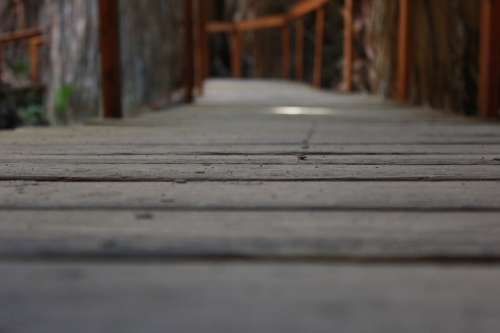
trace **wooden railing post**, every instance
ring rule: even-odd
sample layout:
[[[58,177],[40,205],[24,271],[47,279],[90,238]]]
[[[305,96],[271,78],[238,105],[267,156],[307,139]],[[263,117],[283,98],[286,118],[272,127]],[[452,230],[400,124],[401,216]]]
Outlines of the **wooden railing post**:
[[[398,48],[397,80],[396,95],[397,101],[404,102],[408,101],[409,95],[409,78],[410,56],[410,33],[411,15],[410,10],[411,4],[411,0],[399,0],[399,15]]]
[[[324,6],[316,11],[316,17],[315,40],[315,45],[314,66],[313,83],[315,87],[321,88],[322,81],[323,61],[324,38],[325,26],[325,16],[326,14]]]
[[[0,42],[0,83],[2,83],[3,68],[4,58],[4,47]]]
[[[282,30],[282,41],[283,71],[283,78],[285,79],[289,79],[290,77],[291,61],[291,51],[290,34],[290,30],[288,22],[286,19],[283,27]]]
[[[102,95],[103,115],[107,118],[120,118],[123,116],[122,111],[122,95],[121,87],[122,87],[120,43],[119,22],[119,0],[99,0],[99,25],[100,47],[101,62],[102,82]]]
[[[241,32],[236,23],[232,29],[231,36],[231,62],[232,72],[233,78],[241,78],[242,74],[241,62],[242,58],[242,37]]]
[[[304,77],[304,49],[305,29],[305,25],[304,20],[301,18],[296,21],[296,64],[295,62],[296,68],[295,70],[296,74],[296,79],[299,81],[303,81]]]
[[[35,37],[30,40],[30,65],[31,77],[31,81],[36,84],[40,83],[40,49],[43,43],[43,39],[40,37]]]
[[[481,16],[480,39],[481,43],[480,48],[480,69],[479,92],[479,106],[480,114],[485,117],[499,117],[500,99],[500,23],[500,0],[480,0],[481,12]]]
[[[354,17],[354,0],[345,0],[345,7],[343,11],[344,23],[344,48],[343,55],[344,59],[343,64],[343,80],[342,89],[349,92],[353,90],[353,73],[354,51],[353,45],[354,39],[354,29],[353,25]]]
[[[196,33],[196,45],[195,49],[196,73],[195,75],[196,79],[196,83],[195,85],[199,95],[203,94],[204,82],[206,78],[207,74],[208,52],[207,53],[208,45],[208,37],[206,29],[207,20],[206,13],[207,7],[206,9],[207,0],[196,0],[196,7],[197,16],[196,25],[197,26]]]
[[[195,54],[194,45],[194,30],[193,23],[194,25],[193,12],[194,8],[193,4],[193,0],[184,0],[184,84],[185,88],[184,95],[184,101],[187,103],[192,103],[194,99],[195,73],[194,69],[195,65],[194,52]]]

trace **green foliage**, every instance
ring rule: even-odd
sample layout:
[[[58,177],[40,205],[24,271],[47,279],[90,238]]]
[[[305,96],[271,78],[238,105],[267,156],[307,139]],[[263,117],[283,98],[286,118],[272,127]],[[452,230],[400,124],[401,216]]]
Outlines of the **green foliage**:
[[[32,104],[28,106],[18,110],[19,117],[21,118],[23,125],[30,126],[43,126],[48,124],[48,123],[45,117],[44,111],[41,105],[36,104]]]
[[[69,112],[71,99],[73,95],[74,91],[72,86],[66,84],[60,87],[57,91],[55,95],[55,103],[54,105],[57,118],[64,121],[67,121]]]
[[[9,67],[16,76],[26,76],[29,74],[30,68],[29,64],[26,60],[22,59],[23,60],[18,60],[10,64],[9,63]]]

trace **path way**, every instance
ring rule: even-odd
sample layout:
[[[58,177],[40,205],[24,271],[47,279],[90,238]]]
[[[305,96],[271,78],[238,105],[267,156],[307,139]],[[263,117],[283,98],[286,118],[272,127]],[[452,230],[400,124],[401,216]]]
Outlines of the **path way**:
[[[340,96],[289,83],[210,81],[206,97],[198,104],[118,122],[70,128],[28,129],[0,133],[0,333],[33,332],[334,332],[497,332],[500,327],[500,129],[498,125],[427,110],[402,107],[365,96]]]

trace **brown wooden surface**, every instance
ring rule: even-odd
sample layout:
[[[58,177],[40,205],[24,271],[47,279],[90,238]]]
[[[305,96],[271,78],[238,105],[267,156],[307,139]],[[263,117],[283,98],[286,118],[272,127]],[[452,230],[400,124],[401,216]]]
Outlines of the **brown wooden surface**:
[[[237,28],[241,31],[246,31],[266,29],[279,28],[283,27],[286,23],[286,17],[283,15],[277,15],[273,16],[269,16],[252,19],[239,22],[236,22]]]
[[[354,28],[353,24],[354,16],[354,0],[345,0],[345,6],[343,11],[344,23],[344,49],[343,76],[343,80],[342,89],[346,91],[352,91],[353,87],[353,72],[354,50]]]
[[[408,100],[409,88],[409,77],[410,55],[410,16],[411,0],[399,0],[399,20],[398,43],[398,55],[397,72],[396,95],[397,100],[401,102],[405,102]]]
[[[288,16],[292,19],[302,17],[316,11],[321,8],[323,8],[327,3],[328,5],[329,0],[303,0],[291,8],[288,12]]]
[[[315,45],[314,62],[313,85],[318,88],[321,88],[322,83],[323,63],[323,58],[325,31],[325,17],[326,13],[324,8],[321,8],[316,11],[315,37]]]
[[[498,117],[500,105],[500,10],[500,1],[496,0],[480,0],[481,9],[480,56],[479,107],[481,115],[485,117]]]
[[[123,116],[122,105],[122,85],[120,43],[119,12],[119,4],[118,0],[99,0],[99,32],[101,61],[102,85],[102,96],[103,116],[106,118],[120,118]]]
[[[186,103],[192,103],[194,99],[195,73],[195,61],[194,56],[195,52],[194,45],[194,11],[193,0],[185,0],[184,3],[184,82],[185,94],[184,99]]]
[[[22,40],[29,39],[42,36],[43,34],[42,30],[36,28],[34,29],[28,29],[20,31],[13,32],[0,34],[0,45],[3,44],[15,42]]]
[[[207,31],[210,33],[221,33],[225,32],[228,33],[234,30],[234,23],[232,22],[219,22],[213,21],[207,23]]]
[[[231,33],[231,62],[232,74],[233,78],[242,78],[242,63],[241,65],[242,57],[242,50],[243,46],[242,35],[240,31],[235,27]]]
[[[36,84],[40,83],[40,49],[42,46],[44,42],[42,38],[41,37],[37,37],[30,40],[30,71],[31,81]]]

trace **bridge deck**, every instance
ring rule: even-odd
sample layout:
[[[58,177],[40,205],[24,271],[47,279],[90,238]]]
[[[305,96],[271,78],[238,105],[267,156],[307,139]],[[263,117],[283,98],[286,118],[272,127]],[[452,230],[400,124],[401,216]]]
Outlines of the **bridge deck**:
[[[394,105],[369,96],[339,96],[291,83],[266,82],[210,81],[206,96],[196,104],[127,120],[67,128],[25,129],[0,134],[0,332],[333,332],[492,332],[500,330],[500,126],[449,114]]]

